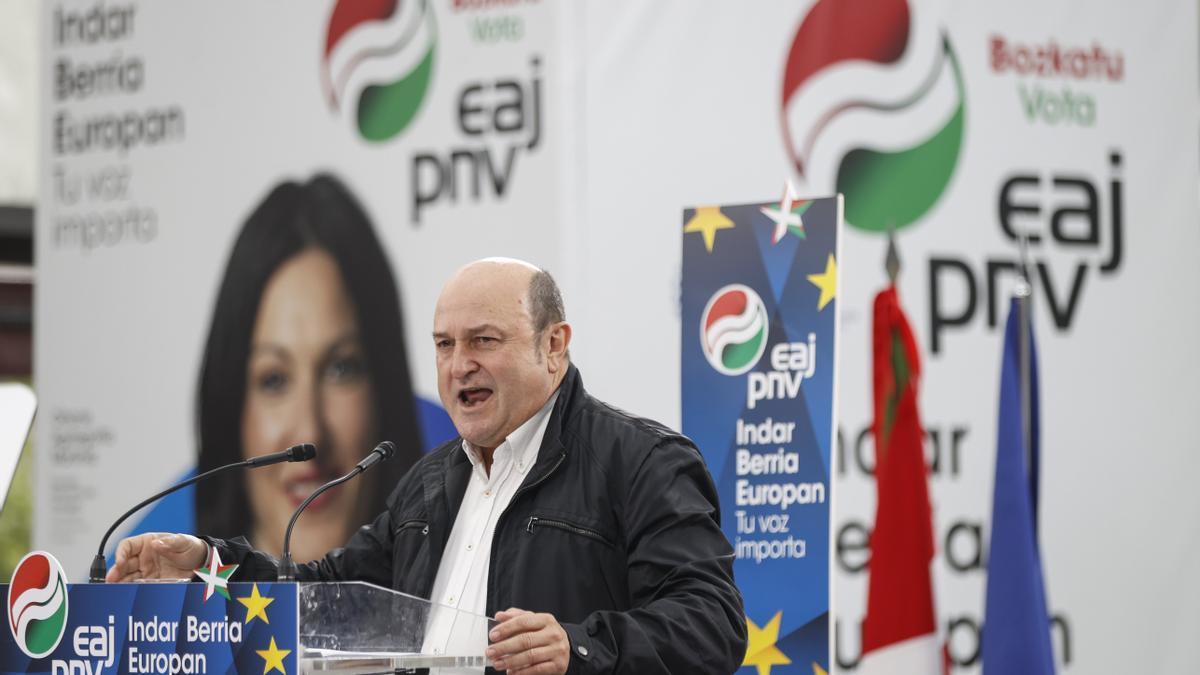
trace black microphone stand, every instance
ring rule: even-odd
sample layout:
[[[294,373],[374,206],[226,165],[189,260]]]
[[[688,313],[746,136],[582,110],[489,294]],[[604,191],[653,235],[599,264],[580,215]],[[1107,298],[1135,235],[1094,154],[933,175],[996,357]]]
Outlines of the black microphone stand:
[[[97,553],[94,557],[90,568],[89,581],[93,583],[104,583],[107,568],[104,553],[107,542],[116,529],[129,517],[147,505],[171,493],[226,470],[240,468],[254,468],[284,461],[307,461],[315,456],[316,450],[312,444],[302,444],[289,448],[285,451],[265,456],[257,457],[218,467],[176,484],[142,501],[127,511],[117,519],[107,531],[101,541]]]
[[[296,581],[297,568],[290,551],[290,540],[293,528],[300,515],[313,500],[328,489],[344,483],[365,470],[365,467],[357,466],[345,475],[323,485],[307,497],[293,514],[286,529],[284,553],[280,565],[278,576],[278,581]]]
[[[348,473],[321,486],[308,496],[294,512],[288,523],[285,533],[282,557],[279,566],[277,580],[283,582],[296,581],[297,573],[297,566],[291,554],[290,547],[290,542],[294,526],[300,516],[312,501],[326,491],[355,477],[377,462],[390,458],[395,453],[395,445],[389,441],[383,441],[365,458],[361,461]]]

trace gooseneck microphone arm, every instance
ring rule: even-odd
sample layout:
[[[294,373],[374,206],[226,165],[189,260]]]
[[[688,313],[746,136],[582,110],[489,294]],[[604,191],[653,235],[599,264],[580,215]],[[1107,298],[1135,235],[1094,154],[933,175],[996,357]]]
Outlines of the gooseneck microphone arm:
[[[97,553],[92,562],[90,570],[90,583],[104,583],[107,569],[104,552],[108,541],[117,528],[132,515],[141,509],[167,495],[212,476],[230,469],[243,468],[256,468],[286,461],[291,462],[299,462],[311,460],[316,454],[316,447],[307,443],[290,447],[284,451],[256,457],[218,467],[178,483],[142,501],[121,515],[108,529],[101,541]]]
[[[371,453],[357,464],[350,472],[319,487],[306,498],[294,512],[286,528],[283,546],[283,553],[276,578],[280,581],[295,581],[297,574],[297,566],[293,559],[290,549],[290,542],[294,526],[300,516],[312,501],[326,491],[348,481],[362,473],[376,463],[390,458],[395,452],[395,445],[390,441],[383,441],[376,446]]]

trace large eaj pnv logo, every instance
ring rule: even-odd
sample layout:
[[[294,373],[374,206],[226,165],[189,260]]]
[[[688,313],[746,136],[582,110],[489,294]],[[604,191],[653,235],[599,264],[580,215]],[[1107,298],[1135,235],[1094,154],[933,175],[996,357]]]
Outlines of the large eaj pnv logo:
[[[42,552],[32,552],[25,556],[14,570],[7,599],[9,627],[19,648],[31,658],[41,658],[51,653],[58,645],[65,631],[68,612],[68,600],[65,576],[61,566],[52,555]]]
[[[734,376],[747,372],[758,362],[764,351],[768,336],[769,325],[765,306],[759,295],[753,289],[741,284],[730,284],[717,291],[709,300],[701,316],[700,335],[703,353],[712,367],[722,374]]]
[[[964,134],[965,94],[961,69],[947,34],[928,17],[911,10],[907,0],[819,0],[804,18],[790,48],[785,69],[782,96],[784,140],[799,175],[820,191],[832,187],[846,195],[845,221],[862,230],[883,231],[890,227],[900,229],[917,221],[933,207],[947,187],[957,165]]]
[[[321,71],[322,82],[331,107],[341,115],[353,114],[358,132],[366,140],[376,142],[386,141],[401,133],[414,119],[426,95],[431,80],[437,40],[436,24],[429,0],[338,0],[332,12],[326,32]]]

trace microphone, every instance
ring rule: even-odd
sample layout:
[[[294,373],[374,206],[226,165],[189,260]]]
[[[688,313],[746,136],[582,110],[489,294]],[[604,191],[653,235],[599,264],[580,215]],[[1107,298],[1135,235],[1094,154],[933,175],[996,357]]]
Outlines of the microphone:
[[[374,464],[392,457],[396,451],[395,445],[390,441],[383,441],[366,457],[357,464],[356,468],[364,471]]]
[[[115,530],[129,517],[147,505],[165,496],[213,475],[233,468],[256,468],[282,462],[301,462],[310,460],[316,456],[316,448],[313,444],[306,443],[293,446],[284,451],[256,457],[220,466],[176,484],[142,501],[119,517],[111,526],[104,535],[91,565],[89,579],[91,583],[104,583],[106,572],[106,563],[104,553],[107,542]]]
[[[296,581],[297,568],[290,551],[290,542],[294,526],[301,514],[315,498],[327,490],[348,481],[377,463],[393,456],[396,451],[395,445],[390,441],[383,441],[376,446],[369,455],[362,460],[348,473],[321,486],[308,496],[294,512],[288,524],[285,534],[282,557],[277,575],[277,581]]]
[[[255,457],[245,461],[245,465],[250,469],[282,462],[301,462],[313,459],[316,455],[316,449],[314,445],[306,443],[291,447],[281,452]]]

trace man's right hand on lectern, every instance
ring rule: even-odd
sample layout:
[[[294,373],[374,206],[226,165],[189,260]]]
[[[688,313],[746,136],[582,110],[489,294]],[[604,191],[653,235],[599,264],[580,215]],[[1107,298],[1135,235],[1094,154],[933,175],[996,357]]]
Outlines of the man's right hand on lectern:
[[[147,533],[122,540],[117,548],[115,564],[107,571],[106,582],[126,582],[144,579],[189,579],[195,569],[203,565],[208,552],[208,544],[192,535],[165,533]]]

